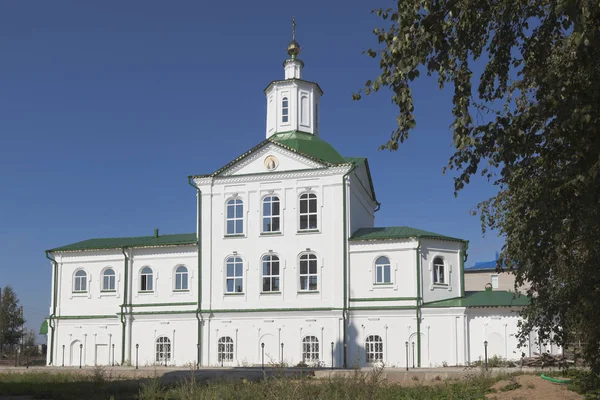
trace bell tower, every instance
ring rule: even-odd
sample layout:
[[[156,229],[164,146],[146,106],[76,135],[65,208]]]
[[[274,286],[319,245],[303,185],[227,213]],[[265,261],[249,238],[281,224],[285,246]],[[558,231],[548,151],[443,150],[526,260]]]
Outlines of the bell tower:
[[[292,17],[292,39],[287,48],[288,58],[283,62],[284,72],[284,79],[271,82],[265,90],[267,101],[267,110],[266,133],[267,138],[278,133],[293,131],[300,131],[319,136],[319,114],[320,98],[323,92],[317,83],[307,81],[302,79],[302,70],[305,64],[298,58],[301,48],[296,39],[296,21]]]

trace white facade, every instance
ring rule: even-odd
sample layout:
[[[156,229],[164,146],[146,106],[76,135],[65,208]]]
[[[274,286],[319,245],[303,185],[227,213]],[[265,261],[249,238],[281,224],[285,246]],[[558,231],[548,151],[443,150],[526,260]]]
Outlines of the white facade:
[[[233,365],[238,366],[278,363],[297,364],[301,362],[340,367],[382,362],[395,367],[417,366],[463,365],[478,358],[483,341],[487,339],[493,352],[507,358],[516,358],[515,333],[517,318],[510,308],[470,308],[459,306],[435,307],[436,302],[464,298],[463,268],[466,242],[408,228],[374,228],[374,215],[379,206],[372,185],[368,163],[365,159],[345,159],[318,137],[319,85],[301,80],[302,62],[296,58],[300,49],[296,42],[292,58],[285,61],[285,80],[272,82],[267,89],[267,140],[214,174],[191,177],[189,182],[197,191],[197,233],[190,235],[91,240],[49,251],[53,266],[53,296],[49,320],[48,364],[67,366],[105,364]],[[293,139],[274,134],[293,131]]]

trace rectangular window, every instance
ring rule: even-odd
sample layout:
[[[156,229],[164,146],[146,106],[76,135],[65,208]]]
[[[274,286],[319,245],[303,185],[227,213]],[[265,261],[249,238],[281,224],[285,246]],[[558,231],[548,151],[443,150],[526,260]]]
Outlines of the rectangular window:
[[[228,257],[226,264],[226,293],[243,293],[243,262],[241,257]]]
[[[262,275],[263,283],[262,292],[280,292],[280,273],[279,258],[276,256],[265,256],[263,259],[263,273]]]
[[[317,224],[317,196],[312,193],[305,193],[300,198],[300,208],[299,219],[300,217],[299,226],[300,230],[314,230],[318,229]]]
[[[266,196],[263,201],[263,233],[280,232],[280,202],[279,197],[275,196]]]
[[[234,235],[243,234],[243,201],[240,199],[232,199],[227,202],[226,219],[226,229],[227,235]]]
[[[491,277],[491,284],[493,289],[498,289],[499,285],[499,275],[497,274],[492,274]]]
[[[318,290],[317,257],[313,254],[305,254],[300,257],[300,291],[314,291]]]
[[[386,257],[380,257],[376,259],[375,268],[375,284],[391,284],[391,265],[389,259]]]
[[[439,257],[436,257],[433,262],[433,283],[436,284],[441,284],[445,285],[447,284],[445,274],[445,265],[443,259]]]

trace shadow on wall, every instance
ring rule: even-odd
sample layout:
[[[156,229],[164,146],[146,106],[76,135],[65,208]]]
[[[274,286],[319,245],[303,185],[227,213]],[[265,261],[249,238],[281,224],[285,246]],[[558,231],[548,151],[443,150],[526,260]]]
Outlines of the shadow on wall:
[[[365,339],[360,337],[359,331],[355,323],[353,322],[348,325],[347,330],[347,363],[346,367],[351,368],[359,368],[367,365],[366,361],[365,352],[365,345],[363,341]],[[341,355],[343,356],[343,343],[341,343],[341,347],[342,351]],[[340,366],[342,366],[343,358],[340,362]]]

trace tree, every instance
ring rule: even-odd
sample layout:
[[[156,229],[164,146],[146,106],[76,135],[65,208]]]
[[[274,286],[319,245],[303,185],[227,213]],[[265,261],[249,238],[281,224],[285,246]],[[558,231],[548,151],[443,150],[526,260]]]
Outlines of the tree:
[[[36,334],[34,330],[30,329],[25,329],[23,336],[23,354],[29,357],[37,356],[39,353],[38,348],[36,345]]]
[[[11,347],[20,343],[21,342],[22,332],[24,321],[21,308],[18,303],[20,302],[11,286],[6,286],[2,291],[0,307],[0,349],[4,346],[9,346]]]
[[[576,337],[583,342],[582,354],[595,372],[600,372],[600,157],[600,11],[597,0],[400,0],[393,9],[373,11],[384,20],[385,28],[373,30],[380,44],[366,53],[380,61],[380,74],[352,97],[356,99],[384,88],[390,89],[393,101],[398,107],[397,128],[382,148],[396,150],[416,126],[411,85],[422,73],[436,77],[440,89],[449,84],[453,90],[453,135],[455,151],[448,163],[448,169],[454,171],[455,196],[475,175],[481,175],[498,188],[497,195],[478,204],[474,211],[480,215],[483,232],[491,228],[506,239],[497,266],[504,265],[516,274],[516,285],[530,281],[531,305],[523,310],[519,338],[525,344],[530,330],[537,329],[542,342],[552,340],[564,346]],[[478,68],[481,72],[477,78],[474,73]]]

